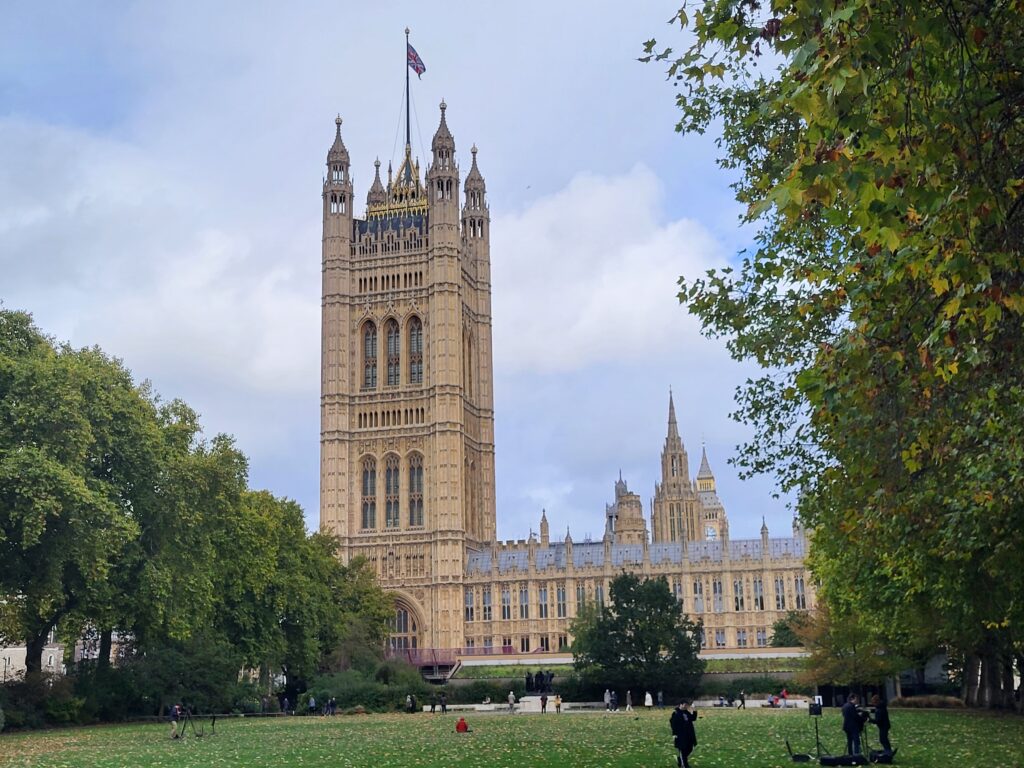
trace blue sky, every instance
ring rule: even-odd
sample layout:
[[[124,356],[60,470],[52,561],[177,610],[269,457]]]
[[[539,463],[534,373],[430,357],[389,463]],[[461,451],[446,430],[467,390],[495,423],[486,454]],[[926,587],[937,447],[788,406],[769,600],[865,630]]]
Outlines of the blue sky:
[[[694,474],[704,439],[735,536],[755,536],[764,514],[774,535],[788,532],[790,513],[772,496],[772,478],[740,481],[727,461],[749,430],[729,420],[734,387],[754,371],[729,360],[722,343],[702,338],[696,321],[677,303],[675,279],[727,263],[745,243],[725,173],[715,167],[713,137],[679,137],[673,87],[656,66],[637,63],[643,42],[654,35],[679,49],[686,40],[667,23],[673,3],[478,3],[75,3],[7,4],[0,13],[0,299],[6,307],[32,311],[43,330],[77,345],[100,344],[168,398],[180,396],[201,412],[207,433],[229,432],[251,459],[251,484],[300,501],[312,527],[317,525],[319,352],[320,182],[337,112],[342,115],[358,200],[367,192],[376,156],[386,165],[399,152],[405,25],[428,70],[413,86],[413,150],[422,158],[436,126],[442,97],[464,169],[475,141],[491,204],[499,537],[524,538],[546,507],[553,531],[599,534],[618,470],[648,504],[657,477],[671,385]]]

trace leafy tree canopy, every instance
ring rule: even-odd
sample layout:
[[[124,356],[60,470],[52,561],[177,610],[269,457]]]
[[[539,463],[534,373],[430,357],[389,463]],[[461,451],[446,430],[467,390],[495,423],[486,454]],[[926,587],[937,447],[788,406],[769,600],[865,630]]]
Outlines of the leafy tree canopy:
[[[799,511],[813,533],[812,564],[835,619],[853,612],[879,627],[931,626],[937,639],[997,665],[1016,654],[1020,665],[1024,606],[1024,366],[1024,116],[1024,4],[1019,0],[900,0],[789,1],[709,0],[684,5],[675,18],[692,36],[682,54],[648,40],[644,60],[663,61],[679,90],[680,132],[719,131],[720,164],[736,177],[734,189],[755,242],[737,266],[682,278],[680,299],[701,318],[708,335],[725,337],[734,357],[757,361],[766,371],[738,391],[738,418],[755,425],[756,437],[742,449],[739,462],[747,472],[774,471],[785,489],[800,489]],[[985,675],[1004,704],[1010,694],[997,671]]]
[[[701,626],[689,621],[664,578],[644,580],[632,573],[622,573],[610,582],[608,606],[586,604],[572,624],[574,665],[590,680],[614,686],[635,687],[639,690],[666,690],[681,693],[693,693],[703,671],[703,663],[699,658]]]

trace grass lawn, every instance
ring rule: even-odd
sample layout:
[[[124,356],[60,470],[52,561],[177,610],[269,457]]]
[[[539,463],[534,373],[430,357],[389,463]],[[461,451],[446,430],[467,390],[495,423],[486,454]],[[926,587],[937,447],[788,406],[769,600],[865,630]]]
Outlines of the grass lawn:
[[[216,736],[170,741],[166,725],[106,726],[0,736],[0,767],[126,768],[140,766],[179,768],[320,766],[374,768],[436,766],[498,768],[630,766],[646,768],[675,765],[665,711],[531,715],[478,715],[468,717],[473,733],[455,736],[456,715],[379,715],[326,718],[231,719],[219,722]],[[897,764],[925,768],[1024,768],[1024,718],[946,711],[892,711],[892,742],[898,747]],[[814,730],[808,714],[794,711],[739,711],[701,710],[697,725],[699,745],[692,758],[694,768],[759,768],[790,765],[783,740],[788,737],[796,751],[814,750]],[[824,745],[835,753],[844,747],[838,712],[832,710],[820,722]]]

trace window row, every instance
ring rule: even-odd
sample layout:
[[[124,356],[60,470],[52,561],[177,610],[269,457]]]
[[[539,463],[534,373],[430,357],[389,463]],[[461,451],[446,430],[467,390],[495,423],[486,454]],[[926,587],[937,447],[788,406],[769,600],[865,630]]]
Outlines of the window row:
[[[505,654],[538,652],[565,651],[569,649],[568,637],[566,634],[542,635],[536,638],[536,647],[532,645],[533,638],[529,634],[516,637],[507,636],[503,637],[486,636],[481,638],[466,637],[464,651],[470,655],[481,650],[484,654],[495,653],[495,646],[500,647],[500,652]]]
[[[414,229],[405,237],[396,237],[390,231],[382,237],[377,233],[368,231],[358,236],[355,248],[356,253],[360,256],[372,256],[397,253],[403,251],[410,253],[422,252],[425,246],[425,238]],[[377,287],[370,288],[368,283],[363,292],[368,292],[385,289],[380,287],[381,283],[377,282]],[[422,271],[418,274],[422,286]],[[410,283],[407,287],[416,287]]]
[[[383,350],[379,349],[378,330],[376,325],[372,320],[364,323],[361,330],[362,346],[362,390],[378,389],[378,365],[385,370],[384,380],[387,387],[395,387],[401,383],[402,373],[402,333],[396,320],[392,318],[384,323],[383,335],[385,344]],[[406,324],[406,337],[404,346],[406,357],[406,383],[411,384],[423,384],[423,328],[421,320],[414,315]]]
[[[768,631],[764,626],[759,628],[741,628],[735,630],[735,646],[740,648],[753,647],[767,647],[769,642]],[[727,629],[713,629],[713,640],[715,648],[724,648],[728,647]],[[708,647],[708,629],[701,629],[701,648]]]
[[[744,579],[734,579],[732,585],[732,609],[737,612],[748,610],[764,611],[766,607],[765,589],[762,577],[753,577],[748,602]],[[723,579],[715,577],[711,579],[712,595],[711,611],[717,613],[724,612],[726,604]],[[794,608],[798,610],[807,610],[807,603],[804,577],[800,575],[793,578]],[[707,610],[704,599],[704,582],[696,578],[693,582],[693,613],[702,613]],[[786,600],[785,581],[783,577],[774,577],[775,610],[786,610],[787,604]],[[674,594],[681,602],[685,602],[679,580],[673,580]]]
[[[357,285],[358,293],[365,293],[414,288],[423,286],[423,271],[413,271],[412,272],[396,273],[358,278]]]
[[[424,523],[424,480],[423,457],[416,452],[408,456],[403,474],[399,457],[393,453],[385,456],[383,462],[383,489],[378,486],[378,461],[373,457],[365,457],[362,462],[361,503],[361,530],[376,530],[380,493],[383,490],[384,527],[390,529],[402,527],[403,516],[401,488],[404,474],[406,511],[404,518],[408,527],[422,527]]]
[[[364,429],[383,427],[401,426],[413,424],[424,424],[426,408],[405,408],[403,409],[391,409],[380,411],[362,411],[357,414],[357,428]]]
[[[464,233],[467,238],[480,239],[485,236],[484,221],[483,219],[469,218],[464,223]]]
[[[333,193],[330,196],[330,213],[335,214],[343,214],[347,213],[347,197],[345,194]]]
[[[373,554],[368,556],[370,566],[380,579],[390,578],[421,577],[426,575],[425,556],[420,554],[405,554],[399,555],[393,552],[389,552],[381,555]]]

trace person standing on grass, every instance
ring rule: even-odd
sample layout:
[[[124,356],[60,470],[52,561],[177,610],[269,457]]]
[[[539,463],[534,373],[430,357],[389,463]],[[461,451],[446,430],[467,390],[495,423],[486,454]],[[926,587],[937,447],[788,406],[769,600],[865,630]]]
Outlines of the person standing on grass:
[[[561,710],[562,701],[560,695],[556,694],[554,700],[556,714],[560,714]]]
[[[626,695],[626,711],[629,712],[633,711],[632,702],[632,697],[631,690],[627,690]]]
[[[447,714],[447,698],[446,693],[442,692],[440,698],[441,714]]]
[[[861,732],[864,722],[864,717],[858,707],[858,695],[850,694],[848,700],[843,706],[841,710],[843,721],[842,727],[847,737],[847,755],[861,754]]]
[[[696,711],[692,709],[690,703],[686,701],[681,701],[670,717],[670,725],[674,740],[674,745],[678,752],[677,765],[683,768],[690,768],[688,758],[697,744],[697,739],[694,722],[697,717]]]
[[[171,704],[168,708],[168,716],[171,728],[170,733],[170,738],[174,739],[178,737],[177,730],[180,713],[180,706],[176,704]]]
[[[515,703],[515,696],[514,691],[510,690],[507,698],[508,702],[509,709],[509,713],[514,713]]]
[[[743,708],[741,709],[746,709],[745,700],[745,691],[741,690],[739,693],[739,702],[738,709]]]
[[[664,708],[664,696],[663,691],[659,690],[657,694],[657,705],[659,709]]]
[[[650,711],[653,706],[653,698],[651,693],[648,691],[645,693],[644,704],[646,711]]]
[[[874,710],[871,720],[877,727],[879,732],[879,742],[884,751],[889,754],[892,754],[892,747],[888,736],[891,725],[887,709],[887,703],[877,694],[872,697],[870,702]]]
[[[611,694],[609,689],[605,689],[604,695],[603,699],[607,711],[611,711]]]
[[[546,712],[548,697],[546,693],[543,693],[540,698],[541,710],[541,714],[545,714]]]
[[[309,698],[308,705],[308,715],[314,715],[316,711],[316,702],[315,697],[311,694]]]

